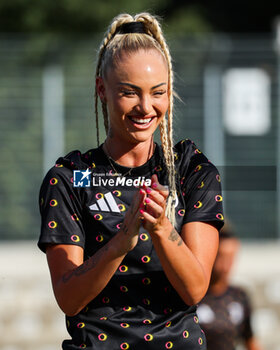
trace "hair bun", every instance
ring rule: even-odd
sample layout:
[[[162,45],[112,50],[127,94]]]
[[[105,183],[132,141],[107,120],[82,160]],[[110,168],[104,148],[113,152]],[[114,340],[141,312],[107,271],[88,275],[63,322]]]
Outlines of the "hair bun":
[[[121,34],[138,33],[146,33],[144,23],[142,22],[130,22],[128,23],[124,23],[117,29],[116,34]]]

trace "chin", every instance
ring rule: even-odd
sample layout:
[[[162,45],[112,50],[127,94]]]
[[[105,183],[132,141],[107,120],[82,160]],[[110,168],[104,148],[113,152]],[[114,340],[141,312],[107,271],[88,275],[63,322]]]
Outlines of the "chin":
[[[147,140],[150,140],[154,133],[148,132],[150,133],[143,133],[131,134],[130,139],[137,143],[149,141]]]

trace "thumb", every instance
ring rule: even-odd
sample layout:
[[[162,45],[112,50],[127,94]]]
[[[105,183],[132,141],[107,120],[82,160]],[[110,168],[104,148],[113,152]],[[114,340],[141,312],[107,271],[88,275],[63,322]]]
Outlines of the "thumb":
[[[135,195],[133,199],[132,206],[132,213],[135,214],[138,212],[142,204],[144,204],[145,192],[143,189],[140,189]]]
[[[159,184],[159,183],[158,179],[157,174],[153,174],[151,178],[152,184],[151,182],[151,187],[154,188],[156,188]]]

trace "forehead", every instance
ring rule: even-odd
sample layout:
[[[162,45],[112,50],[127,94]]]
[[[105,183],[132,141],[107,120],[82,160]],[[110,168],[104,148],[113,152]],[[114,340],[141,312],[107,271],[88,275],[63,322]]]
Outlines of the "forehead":
[[[116,58],[114,62],[109,69],[106,75],[106,79],[113,79],[126,82],[147,82],[145,83],[152,82],[167,82],[168,76],[168,70],[166,61],[162,54],[158,51],[154,49],[153,50],[139,50],[135,52],[127,53],[123,52]]]

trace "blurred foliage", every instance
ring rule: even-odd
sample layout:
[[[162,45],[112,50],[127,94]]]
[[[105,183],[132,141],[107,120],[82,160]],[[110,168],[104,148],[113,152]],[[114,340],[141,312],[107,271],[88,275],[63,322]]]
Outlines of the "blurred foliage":
[[[96,146],[93,106],[94,72],[96,54],[103,32],[114,16],[122,12],[134,14],[139,12],[148,11],[163,18],[162,23],[173,53],[176,76],[176,88],[182,100],[187,102],[176,107],[176,140],[188,136],[202,145],[202,114],[200,109],[203,104],[202,91],[203,68],[210,58],[215,42],[205,34],[217,30],[204,6],[198,5],[194,1],[170,0],[135,1],[123,0],[59,0],[55,1],[41,0],[0,0],[0,146],[1,152],[0,161],[6,168],[0,174],[0,195],[3,206],[0,213],[1,239],[37,238],[39,229],[38,194],[43,175],[42,170],[42,74],[45,67],[53,64],[61,66],[64,72],[65,84],[65,153],[78,148],[83,151]],[[228,48],[222,40],[215,52],[215,62],[221,59],[216,52],[221,52],[223,60],[226,55],[219,47]],[[104,140],[104,127],[101,131],[101,140]],[[223,15],[218,11],[215,18]]]
[[[41,45],[39,34],[34,38],[30,34],[29,40],[0,36],[0,162],[4,170],[0,173],[0,239],[37,239],[40,231],[40,221],[38,201],[39,190],[43,177],[43,156],[42,109],[43,103],[42,84],[45,68],[55,63],[62,68],[64,77],[65,145],[63,155],[77,148],[83,152],[96,146],[95,118],[93,104],[95,56],[101,36],[85,39],[81,34],[79,38],[49,40],[47,45]],[[276,76],[275,54],[272,50],[271,38],[267,37],[261,40],[254,37],[242,43],[240,37],[236,43],[229,39],[215,35],[204,37],[200,36],[188,37],[182,35],[169,41],[171,48],[175,72],[175,87],[183,102],[176,100],[174,124],[174,140],[189,138],[195,141],[198,147],[207,154],[203,144],[204,138],[203,122],[204,114],[204,68],[214,61],[222,70],[241,62],[247,66],[267,67],[272,76]],[[238,231],[242,237],[267,238],[276,237],[276,219],[275,194],[272,190],[265,193],[240,191],[226,191],[227,211],[229,215],[238,225]],[[248,160],[262,165],[273,164],[275,159],[277,120],[276,90],[273,90],[272,114],[273,126],[270,132],[261,138],[243,137],[231,137],[225,133],[226,155],[229,164],[248,165]],[[101,142],[106,138],[100,112]],[[246,47],[247,61],[243,51],[232,51],[237,48]],[[47,131],[52,132],[51,125]],[[274,89],[278,86],[275,81]]]
[[[189,6],[187,1],[183,6],[180,1],[164,0],[143,0],[139,1],[123,0],[94,0],[60,0],[56,1],[42,0],[0,0],[0,32],[35,33],[42,33],[47,32],[65,34],[81,33],[90,35],[90,34],[104,31],[104,26],[108,25],[113,17],[123,12],[134,14],[139,12],[148,11],[154,14],[164,17],[166,27],[175,32],[178,30],[186,30],[190,32],[196,32],[209,30],[210,26],[204,18],[198,7]]]
[[[169,18],[167,28],[167,32],[171,32],[171,34],[175,35],[179,35],[183,34],[188,35],[200,35],[204,33],[212,32],[213,28],[211,24],[204,19],[201,13],[200,7],[196,6],[190,6],[182,8],[175,9],[171,17]]]
[[[218,0],[210,0],[206,1],[198,0],[117,0],[59,0],[55,1],[43,0],[0,0],[0,32],[19,33],[45,33],[68,34],[81,33],[85,35],[104,31],[104,26],[108,25],[113,17],[120,13],[125,12],[133,14],[140,12],[147,11],[163,17],[168,31],[194,33],[203,32],[211,30],[226,32],[267,32],[273,30],[273,21],[280,12],[280,4],[276,1],[268,0],[264,6],[263,1],[255,0],[253,8],[251,1],[237,0],[230,0],[222,2]]]

